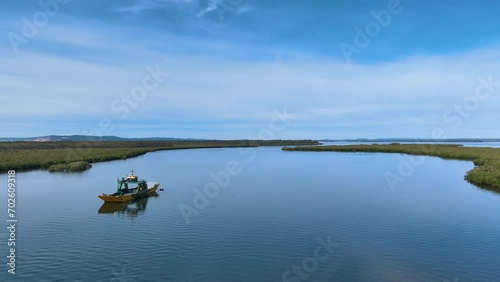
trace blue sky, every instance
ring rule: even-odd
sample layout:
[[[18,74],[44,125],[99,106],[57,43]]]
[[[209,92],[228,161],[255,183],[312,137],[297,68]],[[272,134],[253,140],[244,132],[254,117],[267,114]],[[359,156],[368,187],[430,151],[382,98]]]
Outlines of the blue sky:
[[[500,137],[500,116],[497,111],[500,105],[500,76],[497,63],[500,58],[500,18],[497,14],[500,4],[492,1],[413,1],[409,0],[365,1],[318,1],[184,0],[129,0],[121,1],[42,0],[48,8],[41,7],[38,1],[12,1],[2,6],[0,53],[0,85],[2,99],[0,137],[22,137],[55,134],[100,134],[133,137],[153,136],[231,139],[257,137],[268,129],[277,112],[287,111],[287,123],[278,130],[271,129],[275,138],[304,138],[451,137]],[[142,96],[138,94],[145,80],[151,80],[149,69],[158,69],[163,76]]]

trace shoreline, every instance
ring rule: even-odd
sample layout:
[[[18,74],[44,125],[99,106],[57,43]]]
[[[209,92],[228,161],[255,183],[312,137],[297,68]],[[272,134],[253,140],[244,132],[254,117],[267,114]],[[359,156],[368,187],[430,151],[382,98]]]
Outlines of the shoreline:
[[[381,144],[361,145],[339,145],[283,147],[282,151],[337,152],[355,152],[378,153],[398,153],[412,155],[429,156],[438,157],[444,159],[455,160],[472,161],[475,167],[467,172],[463,179],[480,188],[497,192],[500,192],[500,148],[478,147],[467,147],[459,145],[447,144],[401,144],[395,143],[380,145]]]
[[[52,172],[60,171],[73,172],[83,171],[91,167],[91,163],[95,163],[109,161],[132,158],[151,152],[166,150],[222,148],[273,146],[319,145],[319,141],[309,140],[205,140],[201,141],[61,141],[41,142],[27,141],[5,142],[0,142],[0,174],[7,173],[8,170],[25,171],[36,169],[43,169]]]

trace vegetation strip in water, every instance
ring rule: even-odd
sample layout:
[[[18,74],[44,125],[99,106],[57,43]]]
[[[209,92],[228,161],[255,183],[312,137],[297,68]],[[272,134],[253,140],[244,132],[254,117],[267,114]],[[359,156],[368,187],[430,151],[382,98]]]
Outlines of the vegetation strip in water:
[[[192,149],[205,148],[253,147],[262,146],[284,146],[311,145],[320,144],[316,141],[308,140],[204,140],[182,141],[100,141],[96,139],[87,141],[64,141],[42,142],[25,141],[15,142],[0,142],[0,172],[4,173],[11,170],[48,169],[51,171],[79,171],[84,170],[90,167],[90,163],[129,158],[134,157],[150,152],[161,150]]]
[[[473,162],[475,167],[465,175],[465,179],[471,183],[486,189],[500,191],[500,148],[468,147],[464,147],[460,145],[426,144],[389,144],[387,145],[373,144],[371,145],[350,145],[328,146],[310,146],[284,147],[283,150],[288,151],[326,151],[347,152],[400,153],[412,155],[422,155],[439,157],[445,159],[468,160]]]

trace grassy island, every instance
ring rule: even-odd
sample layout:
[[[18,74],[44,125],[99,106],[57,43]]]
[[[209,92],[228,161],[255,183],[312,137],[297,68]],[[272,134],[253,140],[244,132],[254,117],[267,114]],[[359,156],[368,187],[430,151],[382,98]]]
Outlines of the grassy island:
[[[67,164],[63,163],[49,166],[48,169],[51,172],[62,172],[60,171],[67,172],[71,172],[82,171],[86,170],[91,167],[91,163],[84,161],[79,161],[75,162],[72,162]]]
[[[286,146],[309,145],[320,144],[316,141],[308,140],[207,140],[143,141],[107,141],[91,140],[89,141],[63,141],[41,142],[28,141],[6,142],[0,142],[0,173],[10,170],[48,169],[50,171],[81,171],[90,167],[90,163],[129,158],[134,157],[150,152],[161,150],[192,149],[203,148],[249,147],[268,146]]]
[[[451,159],[472,161],[476,167],[466,173],[465,179],[471,183],[485,189],[491,190],[500,191],[500,148],[465,147],[458,145],[415,144],[399,144],[382,145],[377,144],[367,145],[326,146],[312,146],[284,147],[283,150],[288,151],[328,151],[345,152],[402,153],[412,155],[422,155],[439,157],[445,159]]]

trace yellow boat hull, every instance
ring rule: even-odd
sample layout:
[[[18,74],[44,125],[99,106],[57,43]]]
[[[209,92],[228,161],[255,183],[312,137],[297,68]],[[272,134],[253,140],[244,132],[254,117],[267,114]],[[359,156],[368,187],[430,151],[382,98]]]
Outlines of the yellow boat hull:
[[[147,197],[156,193],[156,191],[159,185],[159,183],[153,186],[153,187],[149,189],[144,193],[138,195],[136,194],[129,194],[117,196],[107,195],[98,195],[99,198],[106,202],[115,203],[122,203],[131,201],[138,198]]]

